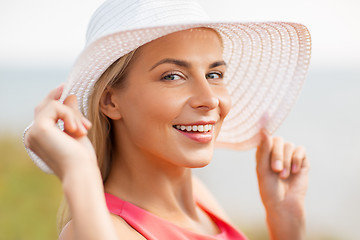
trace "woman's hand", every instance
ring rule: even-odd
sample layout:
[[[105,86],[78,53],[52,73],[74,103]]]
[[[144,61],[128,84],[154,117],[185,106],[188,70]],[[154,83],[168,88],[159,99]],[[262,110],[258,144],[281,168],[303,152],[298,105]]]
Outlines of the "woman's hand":
[[[63,103],[58,102],[63,90],[63,85],[50,92],[48,96],[39,104],[35,111],[35,117],[33,125],[27,132],[24,139],[25,144],[45,162],[61,180],[65,196],[70,207],[72,228],[65,229],[61,236],[61,239],[84,239],[88,240],[97,239],[109,239],[113,240],[117,239],[116,232],[110,215],[107,208],[104,195],[103,183],[96,159],[96,155],[92,146],[87,136],[87,131],[91,127],[91,123],[78,111],[76,96],[68,96]],[[64,124],[64,131],[61,131],[56,125],[59,119],[63,120]]]
[[[267,221],[272,239],[303,239],[305,235],[304,199],[307,191],[309,165],[304,147],[295,147],[293,143],[288,142],[284,142],[282,138],[278,137],[271,138],[265,129],[261,129],[262,140],[257,149],[256,153],[258,182],[261,198],[267,213]]]
[[[32,126],[27,132],[24,139],[25,144],[45,162],[62,181],[65,173],[70,173],[79,169],[83,169],[87,166],[97,167],[95,154],[92,146],[87,136],[87,130],[91,127],[91,123],[80,113],[77,107],[76,96],[68,96],[63,103],[58,102],[63,90],[63,85],[50,92],[48,96],[36,107],[35,111],[34,122]],[[59,119],[63,120],[64,124],[64,131],[61,131],[56,125]]]

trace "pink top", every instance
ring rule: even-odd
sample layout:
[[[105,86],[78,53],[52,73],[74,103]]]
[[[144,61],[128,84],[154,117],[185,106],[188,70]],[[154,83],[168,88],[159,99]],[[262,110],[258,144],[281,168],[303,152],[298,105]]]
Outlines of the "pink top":
[[[213,220],[220,230],[220,233],[216,235],[204,235],[192,232],[192,231],[179,227],[145,210],[106,192],[105,195],[107,206],[110,212],[121,217],[123,219],[132,227],[148,240],[183,240],[187,239],[196,240],[244,240],[248,239],[243,234],[208,210],[203,206],[197,202],[198,206]]]

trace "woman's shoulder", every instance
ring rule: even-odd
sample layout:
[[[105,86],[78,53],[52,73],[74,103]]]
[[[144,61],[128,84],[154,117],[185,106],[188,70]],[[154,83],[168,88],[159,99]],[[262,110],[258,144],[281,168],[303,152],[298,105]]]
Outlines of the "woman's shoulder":
[[[114,226],[116,229],[119,239],[127,239],[142,240],[146,240],[145,238],[130,226],[127,222],[117,215],[111,214],[111,216]],[[73,222],[71,219],[64,227],[61,232],[59,236],[59,240],[71,240],[76,239],[75,236],[74,231]]]
[[[209,190],[206,186],[197,176],[193,176],[192,183],[193,181],[193,189],[194,195],[197,201],[203,206],[217,216],[221,218],[229,223],[231,222],[230,219],[214,196]]]
[[[125,220],[118,216],[113,214],[111,214],[112,219],[118,234],[119,238],[124,239],[144,240],[146,240],[146,238],[144,237],[127,223]]]

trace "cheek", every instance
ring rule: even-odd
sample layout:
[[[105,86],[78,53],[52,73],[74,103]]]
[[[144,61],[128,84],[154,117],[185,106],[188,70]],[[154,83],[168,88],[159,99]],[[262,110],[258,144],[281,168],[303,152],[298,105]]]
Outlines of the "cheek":
[[[220,107],[220,116],[223,120],[226,117],[229,112],[231,108],[231,97],[228,92],[228,90],[224,87],[219,91],[218,95]]]
[[[149,89],[142,91],[138,91],[138,95],[128,99],[128,108],[132,113],[126,120],[126,127],[132,142],[138,147],[144,151],[148,152],[155,156],[163,158],[169,158],[174,151],[175,150],[168,146],[171,139],[173,128],[172,126],[175,120],[181,113],[181,101],[172,94],[167,93],[158,89],[154,92]]]
[[[151,128],[156,130],[160,130],[164,127],[171,126],[172,121],[179,115],[179,109],[181,109],[181,104],[179,100],[165,91],[163,92],[158,89],[155,91],[151,91],[151,89],[147,89],[143,91],[138,91],[138,94],[132,99],[133,107],[141,118],[146,124],[151,124]]]

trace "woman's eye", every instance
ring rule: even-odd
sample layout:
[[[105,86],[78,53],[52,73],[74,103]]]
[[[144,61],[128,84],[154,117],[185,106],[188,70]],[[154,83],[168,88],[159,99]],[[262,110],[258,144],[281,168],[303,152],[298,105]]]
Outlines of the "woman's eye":
[[[206,78],[209,79],[221,79],[223,78],[223,74],[221,73],[215,72],[210,73],[206,74]]]
[[[168,74],[164,76],[163,75],[162,80],[166,80],[170,81],[182,79],[180,78],[182,77],[177,74]]]

